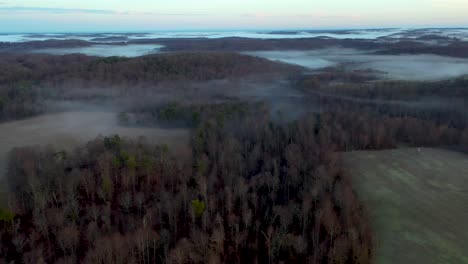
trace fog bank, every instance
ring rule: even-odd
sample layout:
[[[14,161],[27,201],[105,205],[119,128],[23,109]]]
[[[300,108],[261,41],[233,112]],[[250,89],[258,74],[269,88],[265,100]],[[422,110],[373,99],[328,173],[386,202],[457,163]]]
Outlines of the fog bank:
[[[166,144],[176,151],[185,149],[189,143],[189,131],[182,129],[151,128],[131,127],[120,126],[117,121],[117,114],[112,112],[98,112],[94,111],[84,112],[78,112],[78,111],[53,114],[49,114],[24,120],[0,123],[0,177],[2,177],[6,166],[8,153],[12,148],[36,145],[52,145],[61,148],[69,149],[83,143],[93,139],[100,135],[106,136],[116,134],[125,137],[136,138],[142,136],[147,138],[149,143],[160,144]]]
[[[33,50],[32,53],[43,53],[55,55],[61,55],[78,53],[93,56],[105,57],[114,56],[131,57],[135,57],[157,53],[164,46],[155,44],[148,45],[142,44],[132,44],[130,45],[94,45],[87,47],[65,48],[50,48]]]
[[[375,55],[352,49],[332,48],[308,51],[271,51],[247,52],[247,54],[261,57],[276,61],[281,61],[302,66],[312,70],[338,65],[343,65],[347,68],[352,69],[365,70],[370,69],[379,72],[378,76],[385,79],[400,80],[437,80],[456,77],[463,75],[468,74],[468,59],[464,59],[433,55]]]

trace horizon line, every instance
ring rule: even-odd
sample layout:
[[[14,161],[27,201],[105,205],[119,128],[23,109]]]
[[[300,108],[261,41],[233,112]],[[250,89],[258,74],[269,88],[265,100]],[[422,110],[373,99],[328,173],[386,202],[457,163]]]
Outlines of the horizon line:
[[[468,26],[433,26],[417,27],[410,26],[406,27],[344,27],[312,28],[264,28],[252,29],[240,28],[236,29],[230,28],[208,29],[210,28],[202,29],[172,29],[150,30],[111,30],[107,29],[99,30],[75,30],[75,29],[68,31],[61,30],[39,31],[0,31],[0,35],[27,34],[68,34],[73,33],[77,34],[96,33],[106,34],[117,33],[123,34],[126,33],[147,33],[170,32],[232,32],[239,31],[263,33],[278,31],[289,31],[293,32],[308,31],[329,31],[331,32],[365,30],[406,30],[429,29],[468,29]]]

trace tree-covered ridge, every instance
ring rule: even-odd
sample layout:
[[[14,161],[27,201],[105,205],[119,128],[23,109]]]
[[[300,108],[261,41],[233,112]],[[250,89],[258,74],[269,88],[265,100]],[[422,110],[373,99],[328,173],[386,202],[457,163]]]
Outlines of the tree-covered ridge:
[[[121,96],[127,96],[133,94],[141,88],[150,89],[156,85],[164,84],[169,88],[171,83],[177,83],[203,81],[222,79],[241,78],[252,75],[265,74],[293,74],[299,71],[298,67],[233,53],[207,52],[203,53],[174,53],[153,55],[134,58],[115,57],[99,58],[76,54],[60,56],[37,54],[22,55],[18,54],[0,54],[0,121],[27,117],[44,112],[46,100],[54,100],[71,99],[63,97],[68,91],[93,89],[97,87],[119,91],[124,90]]]
[[[73,84],[74,80],[89,84],[95,83],[111,85],[121,84],[149,83],[153,84],[166,81],[189,80],[208,80],[241,77],[253,74],[297,72],[300,67],[279,63],[235,53],[219,52],[209,52],[195,53],[186,52],[182,53],[167,53],[131,58],[116,57],[100,58],[77,54],[59,56],[40,54],[1,54],[0,69],[0,84],[24,80],[45,82],[50,85]]]

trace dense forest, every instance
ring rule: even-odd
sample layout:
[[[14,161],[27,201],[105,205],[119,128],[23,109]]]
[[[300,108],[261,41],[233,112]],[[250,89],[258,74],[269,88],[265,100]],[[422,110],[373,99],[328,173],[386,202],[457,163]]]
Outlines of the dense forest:
[[[99,138],[72,152],[67,152],[49,147],[16,149],[11,154],[7,181],[9,186],[8,206],[1,210],[2,251],[5,261],[76,263],[150,263],[154,262],[173,263],[371,263],[373,250],[372,237],[367,218],[351,187],[337,151],[392,148],[399,144],[440,146],[458,144],[468,147],[468,132],[445,125],[410,117],[384,117],[377,112],[339,108],[334,111],[310,114],[298,121],[281,124],[274,124],[265,112],[256,112],[247,116],[220,120],[214,116],[206,115],[193,132],[191,154],[188,160],[174,157],[166,146],[152,146],[143,139],[136,140],[122,139],[118,136]]]
[[[134,141],[113,137],[99,138],[70,153],[50,148],[23,148],[12,151],[8,176],[10,196],[9,209],[2,209],[2,237],[1,254],[5,261],[76,263],[76,261],[88,263],[269,263],[369,263],[372,256],[372,238],[367,221],[351,187],[328,135],[328,127],[313,116],[287,125],[274,125],[264,113],[223,123],[213,117],[204,121],[194,130],[192,144],[192,158],[188,161],[174,158],[165,146],[151,146],[142,139]]]
[[[166,145],[151,145],[145,138],[129,139],[116,136],[99,137],[71,151],[49,146],[16,148],[10,154],[6,178],[7,186],[0,208],[0,259],[7,263],[332,263],[372,263],[375,247],[369,220],[350,184],[347,171],[342,165],[340,151],[389,149],[400,146],[434,146],[468,150],[467,78],[431,82],[393,82],[376,80],[370,71],[353,71],[331,68],[315,74],[305,74],[297,67],[232,53],[206,52],[155,55],[129,59],[120,57],[100,58],[78,55],[59,56],[39,55],[5,55],[0,64],[0,120],[26,117],[43,112],[47,100],[59,99],[63,90],[78,87],[84,90],[100,84],[111,89],[126,87],[128,94],[135,93],[144,83],[150,89],[161,83],[243,78],[250,75],[287,76],[291,86],[304,93],[303,99],[310,107],[308,112],[296,120],[286,118],[280,122],[270,117],[269,103],[245,101],[229,98],[219,101],[189,102],[185,101],[149,102],[142,100],[118,114],[118,122],[130,126],[183,126],[191,129],[190,153],[175,153]],[[429,104],[431,98],[439,104]]]

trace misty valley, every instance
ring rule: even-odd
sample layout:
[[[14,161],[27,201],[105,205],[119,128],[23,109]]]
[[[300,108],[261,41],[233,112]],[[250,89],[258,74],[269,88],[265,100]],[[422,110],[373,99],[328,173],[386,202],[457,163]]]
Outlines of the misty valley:
[[[377,30],[239,32],[200,32],[13,34],[0,34],[0,263],[403,263],[468,263],[467,195],[468,161],[468,29],[423,29],[415,30],[383,29]]]

